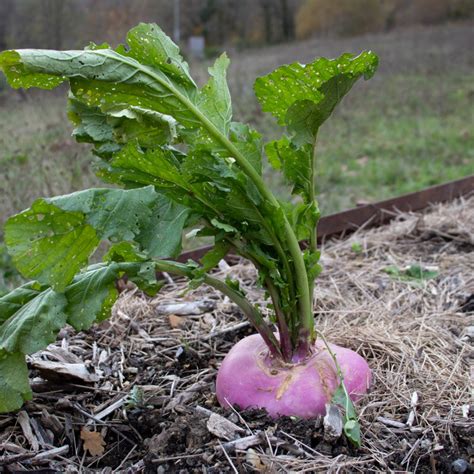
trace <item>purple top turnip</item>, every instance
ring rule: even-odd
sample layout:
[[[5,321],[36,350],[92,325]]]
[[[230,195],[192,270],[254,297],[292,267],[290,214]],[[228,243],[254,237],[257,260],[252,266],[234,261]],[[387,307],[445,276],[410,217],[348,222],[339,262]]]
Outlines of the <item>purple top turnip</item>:
[[[127,34],[127,46],[91,45],[81,51],[13,50],[0,53],[0,66],[12,87],[51,89],[67,81],[70,86],[68,114],[74,125],[73,137],[94,147],[96,174],[120,188],[96,188],[53,198],[37,199],[30,208],[6,221],[5,242],[18,270],[33,281],[0,298],[0,381],[0,412],[15,409],[31,396],[24,356],[47,346],[66,322],[80,331],[107,317],[118,294],[115,282],[124,275],[150,294],[161,288],[154,275],[160,270],[188,277],[194,287],[202,283],[216,287],[237,304],[259,334],[241,341],[227,356],[218,374],[217,393],[220,403],[265,408],[273,417],[281,414],[309,417],[323,413],[325,404],[332,401],[344,410],[346,434],[358,444],[356,417],[351,401],[364,393],[370,381],[370,372],[364,361],[350,350],[327,345],[314,328],[314,280],[320,272],[316,227],[320,216],[315,194],[315,152],[318,130],[358,78],[373,76],[379,59],[371,52],[345,54],[335,59],[319,58],[310,64],[287,64],[256,80],[254,89],[263,111],[271,113],[285,130],[280,139],[263,144],[261,135],[248,125],[232,121],[232,109],[226,74],[229,61],[225,53],[214,62],[206,86],[198,88],[176,46],[157,25],[140,24]],[[235,280],[219,280],[208,274],[230,250],[253,262],[259,273],[258,283],[265,289],[271,318],[265,319],[260,308],[250,302]],[[215,245],[199,262],[177,263],[184,229],[192,227],[194,237],[213,237]],[[279,201],[266,184],[262,171],[264,156],[292,187],[292,201]],[[90,265],[90,258],[103,240],[111,247],[100,264]]]
[[[329,403],[340,382],[337,369],[332,356],[323,342],[318,340],[312,347],[310,355],[289,363],[271,356],[265,343],[259,335],[251,335],[238,342],[227,355],[219,370],[216,389],[218,400],[222,406],[234,405],[244,408],[264,407],[271,416],[276,417],[280,415],[295,416],[302,418],[312,418],[325,413],[325,406]],[[329,348],[336,357],[342,371],[346,388],[352,399],[356,400],[367,391],[371,380],[371,372],[365,360],[351,350],[330,344]]]

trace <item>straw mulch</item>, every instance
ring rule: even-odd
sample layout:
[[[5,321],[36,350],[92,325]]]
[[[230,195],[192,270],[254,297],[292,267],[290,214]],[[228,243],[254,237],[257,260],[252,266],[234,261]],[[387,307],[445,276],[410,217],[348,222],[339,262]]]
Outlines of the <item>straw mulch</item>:
[[[315,311],[317,327],[331,341],[358,351],[367,358],[374,372],[373,391],[358,403],[364,443],[358,451],[342,438],[336,442],[326,442],[321,420],[271,420],[259,411],[227,412],[218,407],[213,392],[216,371],[227,350],[240,338],[253,332],[232,303],[206,286],[184,294],[185,282],[170,280],[157,298],[149,299],[135,289],[125,290],[115,308],[113,317],[87,333],[75,334],[71,328],[61,332],[58,342],[30,360],[35,396],[18,414],[0,416],[0,464],[6,472],[37,470],[44,472],[210,472],[454,472],[467,472],[472,468],[474,424],[472,420],[469,367],[473,356],[474,318],[474,198],[437,206],[422,214],[401,214],[390,225],[370,230],[360,230],[348,238],[324,244],[323,273],[317,282]],[[263,294],[255,285],[255,270],[243,260],[231,266],[223,265],[215,275],[222,278],[231,273],[255,301],[263,301]],[[191,302],[194,315],[178,316],[187,307],[169,307],[168,303],[175,303]],[[69,363],[86,371],[71,376]]]

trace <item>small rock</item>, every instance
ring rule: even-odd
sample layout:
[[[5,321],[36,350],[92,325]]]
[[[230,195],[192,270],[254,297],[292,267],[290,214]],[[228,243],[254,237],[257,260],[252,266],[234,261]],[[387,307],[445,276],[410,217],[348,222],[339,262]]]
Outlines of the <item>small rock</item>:
[[[420,443],[420,448],[424,450],[430,450],[432,446],[432,441],[429,439],[422,439]]]
[[[266,468],[265,464],[264,464],[259,455],[254,449],[250,448],[246,451],[246,462],[252,466],[257,472],[263,472]]]
[[[469,463],[466,460],[462,459],[456,459],[452,464],[452,468],[454,472],[459,473],[463,473],[467,471],[469,467]]]

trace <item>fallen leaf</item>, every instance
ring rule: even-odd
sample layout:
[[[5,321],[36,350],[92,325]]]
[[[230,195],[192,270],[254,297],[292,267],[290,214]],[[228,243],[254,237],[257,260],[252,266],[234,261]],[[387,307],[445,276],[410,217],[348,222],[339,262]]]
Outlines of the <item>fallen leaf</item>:
[[[84,442],[84,450],[87,450],[93,456],[99,456],[103,454],[105,450],[105,442],[100,432],[90,431],[86,428],[82,428],[80,435],[81,438]]]
[[[184,325],[185,321],[182,317],[174,315],[175,314],[170,314],[168,317],[169,323],[171,327],[171,328],[175,329],[180,327]]]

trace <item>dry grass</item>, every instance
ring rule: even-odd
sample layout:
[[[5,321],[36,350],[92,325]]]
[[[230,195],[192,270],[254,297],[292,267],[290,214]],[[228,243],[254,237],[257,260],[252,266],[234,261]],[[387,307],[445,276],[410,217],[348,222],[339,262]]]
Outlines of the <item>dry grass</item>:
[[[54,454],[39,459],[32,451],[32,443],[14,415],[0,417],[2,463],[20,454],[27,457],[9,466],[18,469],[34,466],[72,472],[143,472],[204,472],[251,472],[256,469],[265,472],[448,472],[455,458],[473,456],[471,444],[474,424],[469,416],[473,313],[460,309],[474,291],[474,198],[441,205],[424,214],[403,214],[388,226],[366,231],[362,229],[348,239],[326,243],[323,250],[325,270],[316,287],[316,326],[333,342],[355,349],[366,357],[373,368],[375,381],[371,393],[358,403],[364,443],[358,451],[343,441],[331,446],[324,442],[319,421],[272,421],[255,414],[227,414],[217,407],[212,387],[219,362],[235,341],[250,329],[230,302],[206,286],[183,295],[184,282],[171,280],[158,297],[151,300],[134,290],[124,292],[112,318],[86,334],[74,334],[72,330],[63,331],[59,342],[34,358],[56,360],[72,359],[81,361],[101,378],[93,384],[35,381],[37,395],[24,409],[37,440],[50,430],[51,447],[67,446],[68,454]],[[247,431],[241,436],[253,436],[258,439],[251,448],[223,451],[226,440],[219,440],[206,429],[207,410],[224,415]],[[167,302],[206,301],[210,309],[201,315],[181,317],[182,326],[172,328],[168,316],[159,316]],[[264,296],[255,285],[255,271],[244,261],[216,273],[219,278],[230,271],[255,302]],[[428,280],[400,280],[384,272],[389,265],[401,268],[415,264],[437,268],[438,276]],[[104,455],[94,458],[84,453],[78,432],[86,426],[101,433],[107,446]],[[50,428],[52,419],[59,421],[55,429]],[[40,444],[40,453],[49,450]]]

